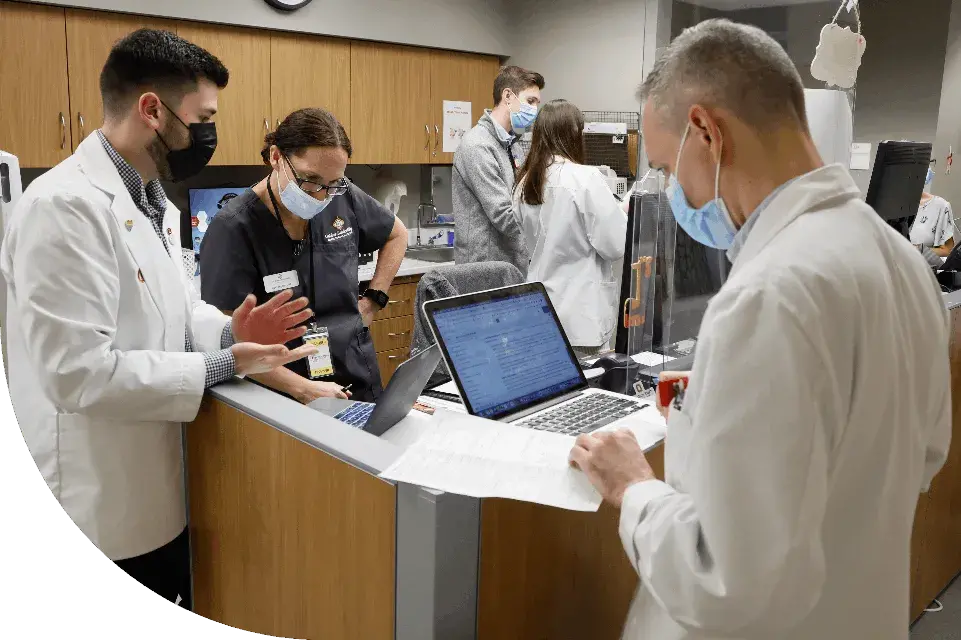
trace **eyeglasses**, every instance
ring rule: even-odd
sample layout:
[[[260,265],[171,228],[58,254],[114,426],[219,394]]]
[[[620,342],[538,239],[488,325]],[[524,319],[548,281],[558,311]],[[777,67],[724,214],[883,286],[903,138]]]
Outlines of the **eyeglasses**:
[[[297,185],[304,191],[311,194],[326,191],[329,196],[337,196],[346,193],[351,183],[346,177],[340,179],[336,184],[330,185],[320,184],[300,178],[289,159],[285,154],[284,158],[290,167]]]

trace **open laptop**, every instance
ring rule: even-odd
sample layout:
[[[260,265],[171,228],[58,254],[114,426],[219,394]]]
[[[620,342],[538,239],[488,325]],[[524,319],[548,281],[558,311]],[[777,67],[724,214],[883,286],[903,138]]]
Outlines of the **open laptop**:
[[[651,404],[626,396],[590,388],[542,283],[530,283],[426,302],[423,310],[469,414],[528,427],[572,435],[591,432],[604,427],[616,428],[624,425],[622,421]]]
[[[332,416],[349,425],[360,428],[373,435],[380,436],[406,417],[410,412],[441,359],[441,354],[435,344],[416,353],[398,367],[377,403],[355,402],[345,409]]]

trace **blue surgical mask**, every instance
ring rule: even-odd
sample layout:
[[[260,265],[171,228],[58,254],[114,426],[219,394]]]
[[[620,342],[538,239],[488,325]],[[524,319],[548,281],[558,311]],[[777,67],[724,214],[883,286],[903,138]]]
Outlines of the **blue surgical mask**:
[[[538,110],[536,106],[521,102],[519,111],[510,113],[511,124],[513,132],[518,135],[524,134],[533,124],[537,116]]]
[[[296,182],[287,175],[286,162],[281,158],[281,168],[288,180],[288,184],[279,195],[283,204],[289,211],[298,217],[309,221],[324,210],[330,203],[333,197],[329,196],[324,200],[318,200],[302,190]]]
[[[681,154],[690,129],[688,125],[682,137],[674,171],[670,178],[667,193],[672,211],[678,224],[696,241],[709,247],[726,250],[732,246],[736,230],[726,205],[719,195],[720,157],[718,161],[715,178],[715,198],[700,208],[695,208],[691,206],[677,178]]]
[[[935,177],[935,173],[933,168],[929,167],[927,173],[925,181],[925,186],[931,185]]]

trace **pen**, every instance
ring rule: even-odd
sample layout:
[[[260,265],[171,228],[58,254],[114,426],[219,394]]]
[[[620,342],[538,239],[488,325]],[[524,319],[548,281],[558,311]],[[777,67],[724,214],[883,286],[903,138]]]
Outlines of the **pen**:
[[[351,383],[343,387],[342,388],[341,390],[346,392],[347,391],[353,386],[353,383]]]

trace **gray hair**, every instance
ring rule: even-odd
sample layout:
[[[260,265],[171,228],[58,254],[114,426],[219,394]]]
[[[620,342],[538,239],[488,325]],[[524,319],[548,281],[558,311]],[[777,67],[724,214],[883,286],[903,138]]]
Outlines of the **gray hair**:
[[[679,131],[683,128],[692,104],[726,108],[757,130],[770,130],[786,123],[798,124],[807,132],[807,124],[802,81],[795,66],[783,48],[770,36],[759,28],[722,19],[713,19],[684,30],[665,50],[639,89],[638,97],[642,104],[647,101],[672,124],[676,123]]]

